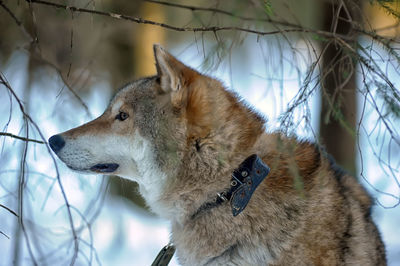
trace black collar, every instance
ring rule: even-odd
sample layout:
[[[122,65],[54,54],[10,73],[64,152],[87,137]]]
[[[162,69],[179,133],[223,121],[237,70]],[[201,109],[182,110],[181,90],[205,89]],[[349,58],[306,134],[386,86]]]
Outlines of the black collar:
[[[255,153],[244,160],[237,169],[233,171],[229,189],[227,189],[217,194],[217,197],[213,201],[207,202],[200,206],[198,210],[190,217],[194,219],[201,213],[210,209],[217,207],[223,203],[229,201],[231,205],[233,216],[236,216],[244,210],[250,200],[252,195],[260,183],[263,181],[270,171],[270,169]]]

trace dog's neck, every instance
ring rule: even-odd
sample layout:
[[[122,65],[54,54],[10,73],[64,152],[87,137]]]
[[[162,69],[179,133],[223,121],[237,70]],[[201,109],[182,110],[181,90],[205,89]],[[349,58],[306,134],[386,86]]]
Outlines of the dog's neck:
[[[235,117],[240,119],[226,119],[226,123],[214,129],[214,133],[197,140],[188,146],[182,148],[182,157],[172,163],[168,163],[165,167],[156,162],[156,152],[163,152],[164,148],[158,147],[154,150],[149,147],[139,147],[139,151],[134,159],[137,165],[140,178],[136,179],[140,187],[140,192],[153,212],[162,217],[181,224],[186,220],[205,202],[215,198],[218,192],[230,187],[231,174],[240,164],[247,157],[253,153],[255,142],[264,133],[263,120],[240,103],[233,102]],[[161,158],[176,158],[163,153]],[[237,137],[225,138],[230,132]],[[233,128],[239,128],[238,132],[231,132]],[[139,141],[143,145],[147,143],[144,139]]]
[[[269,172],[269,168],[255,155],[247,157],[243,157],[239,160],[233,160],[238,162],[232,169],[227,171],[215,168],[210,170],[208,175],[197,176],[193,175],[187,175],[179,178],[170,186],[165,183],[164,191],[160,194],[155,193],[154,188],[149,190],[147,186],[142,185],[140,191],[153,211],[160,216],[182,225],[185,221],[192,220],[202,213],[206,212],[210,209],[222,205],[229,201],[231,202],[232,210],[234,216],[238,214],[245,208],[255,189],[262,180]],[[247,195],[245,198],[236,197],[240,191]],[[197,180],[195,188],[193,186],[193,180]],[[191,168],[190,173],[199,173],[192,170]],[[212,178],[207,181],[207,177]]]
[[[157,202],[159,202],[161,197],[164,192],[167,180],[168,180],[167,174],[162,171],[156,162],[154,149],[148,140],[142,136],[138,131],[135,131],[131,149],[132,151],[131,155],[132,165],[128,173],[121,174],[121,177],[137,182],[139,185],[139,191],[148,205],[156,214],[161,214]]]
[[[230,202],[233,216],[236,216],[244,210],[257,187],[264,179],[268,174],[270,170],[268,166],[262,161],[258,155],[254,154],[245,159],[233,172],[229,188],[220,191],[213,200],[203,203],[191,216],[191,220],[195,219],[203,213],[217,207],[226,202]]]

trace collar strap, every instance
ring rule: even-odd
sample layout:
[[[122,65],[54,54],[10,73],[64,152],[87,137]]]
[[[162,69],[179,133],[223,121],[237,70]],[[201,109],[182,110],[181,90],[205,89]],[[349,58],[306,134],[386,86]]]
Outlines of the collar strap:
[[[244,210],[251,198],[258,185],[263,181],[270,171],[270,169],[261,159],[258,155],[254,154],[244,160],[237,169],[233,171],[229,189],[219,193],[217,193],[217,197],[214,201],[205,203],[192,215],[192,219],[202,212],[218,206],[225,202],[230,201],[233,216],[236,216]]]

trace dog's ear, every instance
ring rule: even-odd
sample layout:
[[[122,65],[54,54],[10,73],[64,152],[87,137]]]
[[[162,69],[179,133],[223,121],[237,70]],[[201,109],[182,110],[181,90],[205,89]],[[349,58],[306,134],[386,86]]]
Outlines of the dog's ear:
[[[154,54],[156,62],[157,74],[160,80],[160,84],[161,88],[164,92],[178,91],[182,86],[182,79],[181,75],[180,70],[183,64],[176,59],[171,55],[163,48],[159,45],[155,44],[153,47],[154,51]]]
[[[164,48],[157,44],[153,46],[158,77],[160,78],[160,83],[161,89],[165,92],[177,92],[183,88],[189,85],[197,73],[192,68],[188,67],[178,60],[164,49]]]
[[[159,45],[153,45],[154,53],[159,80],[162,93],[169,93],[171,97],[171,103],[175,110],[182,110],[186,107],[186,118],[190,125],[188,130],[188,134],[193,137],[199,137],[206,136],[210,130],[211,112],[206,90],[201,85],[202,79],[199,77],[204,77],[200,73],[185,65],[170,54]]]

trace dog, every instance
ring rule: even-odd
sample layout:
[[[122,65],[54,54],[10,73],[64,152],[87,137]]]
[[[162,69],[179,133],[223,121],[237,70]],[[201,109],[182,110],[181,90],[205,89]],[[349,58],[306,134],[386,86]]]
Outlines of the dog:
[[[385,249],[377,229],[371,218],[371,198],[355,178],[342,171],[324,151],[315,144],[286,136],[282,132],[267,133],[264,119],[218,81],[185,65],[159,45],[154,46],[157,75],[140,79],[126,85],[117,93],[104,113],[93,121],[49,138],[50,147],[69,168],[86,173],[94,173],[119,176],[138,183],[140,192],[153,212],[172,222],[171,242],[176,248],[178,261],[183,265],[386,265]]]

